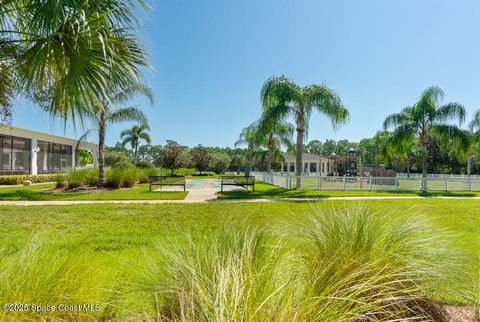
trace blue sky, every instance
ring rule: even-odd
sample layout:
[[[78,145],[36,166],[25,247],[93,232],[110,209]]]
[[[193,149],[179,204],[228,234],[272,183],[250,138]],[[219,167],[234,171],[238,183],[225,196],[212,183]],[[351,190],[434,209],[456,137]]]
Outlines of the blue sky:
[[[431,85],[439,85],[446,93],[446,101],[455,101],[464,104],[470,117],[480,106],[480,0],[408,0],[396,1],[374,0],[239,0],[235,1],[207,0],[198,1],[188,0],[151,1],[153,9],[143,21],[144,28],[139,32],[151,57],[152,71],[147,72],[147,82],[157,95],[154,107],[141,100],[134,102],[145,111],[150,120],[153,143],[163,145],[166,139],[173,139],[184,145],[232,146],[240,131],[260,115],[259,91],[264,81],[270,76],[284,74],[299,84],[326,83],[338,92],[351,114],[350,123],[334,131],[328,121],[323,116],[316,114],[311,118],[309,139],[342,139],[357,140],[374,135],[380,128],[385,116],[415,102],[422,90]],[[62,121],[53,121],[36,107],[19,101],[14,114],[13,125],[77,138],[82,132],[79,127],[75,132],[70,126],[64,130]],[[133,125],[125,123],[110,127],[106,144],[113,144],[118,141],[120,131]]]

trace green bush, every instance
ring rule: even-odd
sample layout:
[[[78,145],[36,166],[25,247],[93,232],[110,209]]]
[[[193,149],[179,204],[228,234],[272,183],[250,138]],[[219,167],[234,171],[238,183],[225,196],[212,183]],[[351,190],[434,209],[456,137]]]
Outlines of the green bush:
[[[66,179],[66,178],[64,174],[58,174],[55,176],[56,188],[58,189],[65,188],[66,184],[65,185]]]
[[[18,175],[0,176],[0,185],[18,185],[23,184],[24,181],[28,179],[29,180],[33,183],[37,183],[56,182],[56,178],[57,174],[40,174],[36,175]]]
[[[138,177],[137,168],[130,164],[130,167],[126,164],[119,167],[114,167],[106,170],[106,186],[114,189],[118,189],[122,187],[133,187],[137,181]]]
[[[174,170],[174,175],[181,175],[185,176],[192,175],[197,172],[195,168],[181,168]],[[170,169],[163,168],[162,171],[162,175],[170,175],[172,174]]]
[[[114,189],[118,189],[121,188],[122,184],[122,169],[118,168],[107,168],[105,172],[105,176],[106,180],[105,182],[106,186]]]
[[[112,168],[122,168],[122,169],[135,167],[131,162],[127,161],[122,161],[115,163]]]
[[[136,167],[141,168],[154,168],[154,165],[149,161],[145,160],[142,160],[138,161],[135,165]]]
[[[104,156],[104,160],[105,166],[110,167],[114,166],[116,163],[123,162],[129,162],[129,157],[123,153],[121,152],[110,151],[106,151]]]
[[[98,178],[99,172],[98,168],[94,167],[89,167],[91,168],[75,169],[71,168],[67,170],[67,174],[68,188],[73,189],[81,187],[81,186],[94,187],[98,186],[99,183]]]
[[[148,181],[148,177],[151,176],[155,176],[159,175],[159,169],[155,168],[146,168],[142,169],[138,169],[137,173],[138,177],[138,182],[141,183],[147,183]]]

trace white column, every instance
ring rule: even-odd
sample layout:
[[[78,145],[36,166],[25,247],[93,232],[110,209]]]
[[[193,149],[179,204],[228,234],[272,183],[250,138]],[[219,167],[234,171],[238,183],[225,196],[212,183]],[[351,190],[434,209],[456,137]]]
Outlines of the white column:
[[[37,139],[32,138],[31,141],[31,152],[30,150],[31,156],[30,172],[33,176],[34,175],[38,173],[37,164],[37,151],[36,153],[37,147]]]
[[[75,148],[76,147],[72,146],[72,162],[71,166],[74,170],[76,166],[76,153]]]

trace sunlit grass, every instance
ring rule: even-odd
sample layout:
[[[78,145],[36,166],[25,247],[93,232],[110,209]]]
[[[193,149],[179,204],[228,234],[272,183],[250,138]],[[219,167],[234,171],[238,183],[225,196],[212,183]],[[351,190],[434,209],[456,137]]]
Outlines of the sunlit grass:
[[[421,316],[430,314],[426,304],[431,300],[454,304],[473,304],[478,290],[479,202],[472,200],[436,200],[406,201],[369,201],[353,204],[344,202],[163,205],[80,205],[65,207],[0,207],[1,279],[0,301],[7,303],[25,301],[51,304],[85,302],[100,303],[100,311],[81,316],[56,313],[41,316],[67,320],[88,318],[123,320],[128,319],[241,320],[373,320],[383,320],[394,317]],[[40,316],[4,313],[0,320],[21,319],[39,320]]]

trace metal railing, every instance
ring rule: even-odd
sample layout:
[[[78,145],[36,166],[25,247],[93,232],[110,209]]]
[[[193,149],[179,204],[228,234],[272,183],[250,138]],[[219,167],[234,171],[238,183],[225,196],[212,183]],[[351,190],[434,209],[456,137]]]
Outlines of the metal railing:
[[[258,180],[287,189],[294,189],[298,179],[300,182],[300,189],[309,190],[349,190],[372,191],[419,191],[423,190],[438,191],[480,191],[480,177],[446,177],[442,178],[402,177],[356,177],[302,176],[300,177],[288,175],[283,175],[261,172],[252,173]]]

